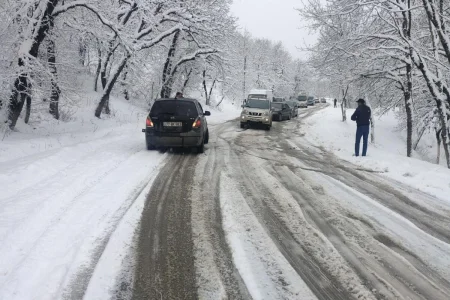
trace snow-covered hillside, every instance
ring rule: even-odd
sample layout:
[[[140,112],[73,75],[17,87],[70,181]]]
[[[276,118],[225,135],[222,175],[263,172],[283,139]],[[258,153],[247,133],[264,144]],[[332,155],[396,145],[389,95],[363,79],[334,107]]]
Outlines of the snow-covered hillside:
[[[375,131],[376,139],[375,144],[369,143],[368,157],[353,157],[354,150],[356,124],[348,118],[354,111],[349,109],[347,122],[342,122],[341,109],[329,106],[313,116],[306,121],[306,126],[303,130],[310,141],[323,147],[341,158],[368,170],[380,173],[388,177],[401,182],[450,202],[450,170],[443,166],[434,164],[421,159],[418,153],[415,154],[416,158],[406,158],[406,149],[405,138],[398,129],[397,122],[393,114],[389,114],[382,117],[375,117],[376,123]]]

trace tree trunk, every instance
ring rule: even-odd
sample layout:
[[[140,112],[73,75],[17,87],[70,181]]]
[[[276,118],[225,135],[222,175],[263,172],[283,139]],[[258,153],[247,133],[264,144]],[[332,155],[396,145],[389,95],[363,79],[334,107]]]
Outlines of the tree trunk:
[[[128,70],[123,73],[123,84],[122,82],[123,90],[123,94],[125,99],[128,100],[129,100],[129,95],[128,90],[127,90],[125,81],[126,81],[128,73]]]
[[[27,90],[28,81],[25,74],[20,74],[19,78],[16,79],[11,97],[10,98],[8,108],[8,119],[10,130],[14,129],[15,126],[22,110],[24,105],[24,101],[26,96]],[[21,61],[21,59],[18,60]],[[20,61],[19,64],[20,66]]]
[[[244,56],[243,74],[243,99],[245,99],[247,98],[246,91],[246,86],[247,64],[247,56]],[[245,48],[245,45],[244,46]]]
[[[347,85],[346,90],[342,90],[343,95],[343,99],[341,103],[342,117],[343,122],[346,122],[347,118],[346,113],[347,105],[347,101],[346,97],[348,92],[349,86],[350,85]]]
[[[207,100],[206,105],[210,105],[212,92],[214,88],[216,83],[216,79],[214,79],[212,84],[210,88],[209,95]]]
[[[187,74],[183,84],[181,92],[184,93],[185,90],[189,82],[192,71],[192,67]]]
[[[205,101],[208,106],[208,97],[209,99],[208,94],[208,92],[206,84],[206,70],[203,70],[202,75],[203,80],[202,83],[205,95]]]
[[[376,141],[375,126],[375,122],[373,116],[371,119],[370,125],[371,123],[371,143],[375,143]]]
[[[406,66],[407,78],[407,82],[406,89],[404,92],[404,97],[406,114],[407,134],[407,157],[411,157],[412,155],[412,138],[413,130],[412,107],[412,101],[411,97],[412,93],[412,68],[411,64],[407,64]]]
[[[117,80],[117,78],[115,78],[109,91],[106,91],[108,83],[108,77],[107,70],[111,59],[119,44],[114,45],[114,40],[109,42],[109,49],[101,67],[100,73],[100,77],[103,90],[103,94],[100,102],[94,114],[99,118],[103,110],[106,114],[110,114],[109,102],[110,98],[110,93],[113,87]],[[122,67],[117,76],[119,76],[123,69]],[[129,58],[126,58],[124,68]],[[100,105],[101,107],[100,112],[99,109]],[[113,77],[114,79],[114,74]]]
[[[101,53],[100,45],[98,45],[97,53],[98,57],[97,67],[95,77],[94,87],[94,91],[97,92],[98,90],[98,82],[100,75],[102,66],[102,62]]]
[[[127,55],[127,56],[123,58],[116,70],[112,73],[109,81],[105,83],[105,87],[100,101],[95,112],[95,117],[100,118],[102,112],[106,105],[109,111],[109,100],[110,94],[121,73],[125,67],[131,55]]]
[[[417,150],[417,148],[419,144],[421,139],[427,128],[424,126],[420,132],[417,139],[415,143],[414,142],[413,150]]]
[[[407,123],[407,157],[412,157],[412,139],[413,129],[412,106],[412,63],[406,63],[406,85],[404,88],[404,95],[405,107]],[[402,12],[403,21],[402,26],[404,36],[409,40],[411,39],[412,18],[411,9],[411,1],[407,1],[408,12]],[[405,58],[405,61],[410,61],[413,53],[410,47],[408,53]]]
[[[85,66],[86,62],[86,55],[87,49],[86,51],[86,46],[82,40],[80,40],[79,43],[78,51],[79,53],[79,61],[82,66]]]
[[[444,105],[446,104],[441,102],[441,104],[438,108],[441,126],[441,130],[442,142],[446,159],[448,169],[449,168],[450,169],[450,146],[448,122],[447,118],[446,109],[441,106],[446,106]]]
[[[110,114],[110,98],[109,93],[106,101],[106,103],[105,101],[103,112],[108,115]]]
[[[21,71],[19,73],[17,77],[14,81],[13,89],[11,92],[11,96],[9,100],[8,111],[8,118],[9,126],[12,130],[15,126],[23,108],[27,90],[29,86],[28,71],[23,68],[26,67],[25,59],[27,55],[36,58],[38,54],[39,48],[47,34],[50,27],[50,23],[49,21],[52,17],[53,10],[58,3],[58,0],[48,0],[44,10],[41,15],[37,16],[33,15],[34,20],[34,24],[39,24],[38,26],[31,29],[33,34],[30,34],[33,38],[31,42],[31,46],[26,56],[18,58],[18,66]]]
[[[172,40],[171,46],[169,49],[165,64],[164,65],[162,80],[162,85],[160,94],[161,98],[169,98],[171,94],[172,90],[173,79],[172,72],[172,60],[175,54],[178,40],[180,35],[180,31],[176,31]]]
[[[24,120],[24,121],[27,125],[29,122],[29,120],[31,112],[31,97],[28,93],[26,96],[26,112]]]
[[[441,130],[436,130],[437,149],[437,157],[436,162],[439,166],[440,163],[441,149]]]
[[[60,116],[59,111],[59,100],[61,92],[59,87],[57,83],[57,72],[56,63],[55,48],[55,44],[53,40],[49,39],[48,44],[47,52],[48,58],[49,70],[52,76],[51,81],[51,94],[50,99],[49,112],[55,119],[59,120]]]

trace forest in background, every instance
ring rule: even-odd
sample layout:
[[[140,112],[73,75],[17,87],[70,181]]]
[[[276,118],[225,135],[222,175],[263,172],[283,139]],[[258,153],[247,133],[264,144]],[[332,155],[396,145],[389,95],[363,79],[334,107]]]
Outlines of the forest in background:
[[[55,119],[61,119],[80,104],[87,81],[91,81],[88,88],[101,94],[93,113],[97,117],[110,113],[109,99],[112,94],[150,104],[156,98],[172,97],[177,90],[187,95],[200,92],[205,103],[217,105],[225,99],[240,104],[248,91],[253,88],[273,89],[277,95],[288,97],[312,85],[312,69],[303,61],[294,59],[281,44],[264,39],[255,38],[237,28],[236,20],[230,13],[231,1],[201,0],[40,0],[4,0],[0,6],[0,79],[0,120],[3,127],[13,130],[19,117],[27,123],[33,116],[32,111],[46,112]],[[315,89],[326,90],[322,85],[315,85]]]
[[[437,163],[439,163],[440,149],[444,149],[447,165],[450,169],[450,7],[450,0],[307,0],[303,8],[298,10],[302,17],[310,22],[311,28],[319,33],[318,43],[309,49],[311,54],[309,63],[319,77],[330,80],[336,94],[342,100],[343,116],[344,121],[346,117],[345,109],[349,106],[349,100],[361,97],[369,100],[370,105],[382,114],[399,108],[398,118],[406,133],[406,155],[410,157],[419,144],[424,133],[432,131],[435,135],[437,146]]]

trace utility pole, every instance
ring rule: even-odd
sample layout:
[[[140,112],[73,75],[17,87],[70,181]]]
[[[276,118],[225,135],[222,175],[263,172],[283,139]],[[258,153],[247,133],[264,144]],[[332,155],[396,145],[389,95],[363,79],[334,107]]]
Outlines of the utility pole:
[[[247,65],[247,57],[245,54],[244,59],[244,70],[243,87],[243,99],[247,98],[246,97],[246,81]]]

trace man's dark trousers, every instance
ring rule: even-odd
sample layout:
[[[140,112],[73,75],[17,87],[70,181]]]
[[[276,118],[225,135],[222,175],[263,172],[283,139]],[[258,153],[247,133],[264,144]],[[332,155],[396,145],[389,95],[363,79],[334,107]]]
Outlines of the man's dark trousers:
[[[356,137],[355,150],[355,156],[359,156],[360,148],[360,143],[362,137],[363,139],[363,149],[362,156],[366,156],[367,152],[368,142],[368,138],[370,130],[370,125],[363,125],[357,127]]]

